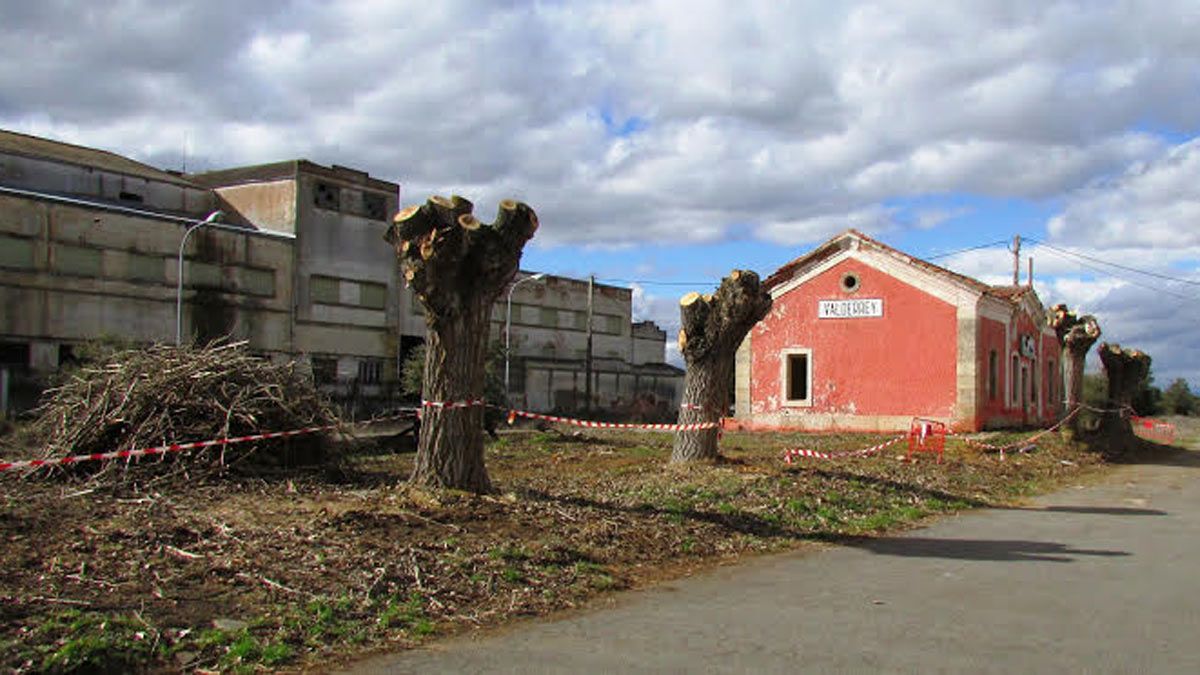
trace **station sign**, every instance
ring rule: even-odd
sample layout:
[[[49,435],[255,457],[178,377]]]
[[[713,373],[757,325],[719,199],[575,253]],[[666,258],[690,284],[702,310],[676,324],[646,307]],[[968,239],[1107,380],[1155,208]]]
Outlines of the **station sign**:
[[[883,298],[862,298],[858,299],[818,300],[818,319],[850,319],[883,317]]]

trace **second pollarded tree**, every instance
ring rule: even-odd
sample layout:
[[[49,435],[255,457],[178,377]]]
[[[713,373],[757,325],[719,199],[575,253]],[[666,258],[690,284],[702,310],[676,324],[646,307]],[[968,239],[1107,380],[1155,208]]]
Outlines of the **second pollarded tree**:
[[[1057,304],[1049,311],[1048,324],[1054,329],[1062,350],[1062,370],[1064,385],[1063,389],[1066,399],[1066,412],[1071,413],[1081,404],[1083,395],[1083,378],[1086,355],[1101,334],[1100,326],[1093,315],[1078,316],[1067,308],[1066,304]],[[1079,416],[1075,415],[1069,426],[1071,431],[1079,432]]]
[[[715,293],[706,295],[693,292],[681,297],[681,329],[679,333],[679,345],[686,367],[683,400],[678,422],[684,425],[718,422],[728,409],[730,389],[736,351],[746,334],[771,309],[772,299],[753,271],[733,270],[722,282]],[[718,458],[718,428],[711,427],[702,429],[681,430],[677,434],[671,459],[673,463],[710,460]]]

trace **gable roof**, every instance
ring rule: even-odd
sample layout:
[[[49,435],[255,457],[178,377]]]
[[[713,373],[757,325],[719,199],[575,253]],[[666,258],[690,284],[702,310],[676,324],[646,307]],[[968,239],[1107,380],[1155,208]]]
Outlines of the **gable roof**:
[[[16,132],[0,129],[0,153],[4,153],[98,169],[140,178],[188,187],[200,187],[182,177],[109,151],[85,147]]]
[[[1043,306],[1031,286],[993,286],[972,278],[902,252],[854,229],[848,229],[825,242],[812,251],[785,264],[765,280],[764,287],[769,291],[790,281],[804,271],[849,249],[857,242],[858,246],[872,249],[975,292],[1017,305],[1026,300],[1031,300],[1037,308]]]

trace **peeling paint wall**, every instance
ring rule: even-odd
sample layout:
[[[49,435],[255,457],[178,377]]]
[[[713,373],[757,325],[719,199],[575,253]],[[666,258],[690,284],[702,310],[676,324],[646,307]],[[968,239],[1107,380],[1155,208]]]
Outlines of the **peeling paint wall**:
[[[771,313],[753,329],[750,388],[752,420],[785,427],[832,428],[886,428],[901,419],[904,427],[912,416],[951,418],[956,412],[957,311],[954,306],[859,261],[848,258],[776,299]],[[785,399],[785,355],[787,350],[811,349],[811,402],[791,405]],[[818,318],[819,300],[880,299],[884,305],[882,317],[844,318]],[[842,279],[848,274],[856,275],[859,284],[853,292],[843,289]]]

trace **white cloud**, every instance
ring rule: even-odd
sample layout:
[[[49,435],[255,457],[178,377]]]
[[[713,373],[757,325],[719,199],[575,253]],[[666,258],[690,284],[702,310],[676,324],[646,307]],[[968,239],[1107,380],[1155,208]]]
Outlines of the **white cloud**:
[[[649,293],[642,284],[632,284],[632,316],[634,322],[648,320],[653,321],[667,333],[666,346],[666,362],[679,366],[683,366],[683,359],[676,339],[680,326],[680,311],[677,297]]]
[[[1193,140],[1180,145],[1152,161],[1133,164],[1120,176],[1084,188],[1072,194],[1064,211],[1049,222],[1048,230],[1055,239],[1070,242],[1087,242],[1101,249],[1122,248],[1161,248],[1167,250],[1200,246],[1200,141]]]
[[[894,225],[892,210],[881,206],[873,206],[852,212],[816,216],[785,222],[769,222],[760,227],[756,233],[760,238],[786,245],[828,238],[846,229],[851,228],[873,235],[891,229]]]
[[[190,167],[209,168],[301,157],[356,166],[403,183],[407,200],[435,191],[459,191],[484,202],[514,193],[543,213],[545,242],[716,241],[740,223],[772,241],[800,242],[838,221],[882,229],[881,202],[899,196],[939,191],[1024,197],[1051,195],[1111,173],[1135,159],[1153,160],[1159,144],[1132,125],[1195,125],[1186,111],[1200,107],[1196,85],[1198,13],[1188,2],[1139,7],[1108,3],[1010,3],[860,2],[855,4],[743,2],[733,11],[722,2],[581,2],[568,4],[452,2],[297,2],[256,5],[197,0],[164,7],[135,1],[79,9],[68,2],[12,3],[0,34],[0,124],[110,149],[178,168],[184,145],[191,145]]]

